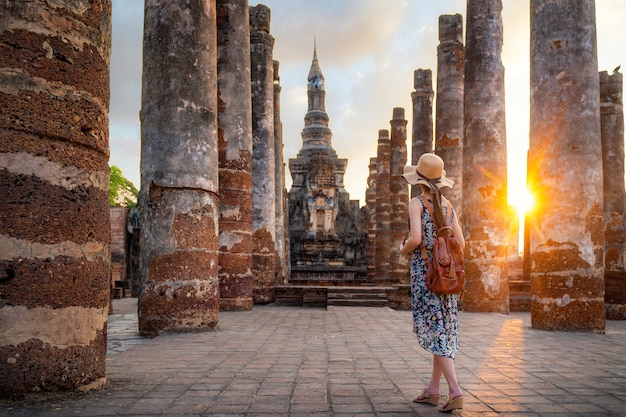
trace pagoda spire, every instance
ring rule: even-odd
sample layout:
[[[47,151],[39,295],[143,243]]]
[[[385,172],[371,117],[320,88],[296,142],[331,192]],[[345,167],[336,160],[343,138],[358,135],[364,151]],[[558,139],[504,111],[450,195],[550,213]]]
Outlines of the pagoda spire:
[[[324,79],[318,59],[317,55],[316,42],[316,38],[314,34],[314,49],[313,58],[310,70],[307,78],[308,82],[308,90],[317,89],[324,90]]]
[[[314,146],[322,145],[330,148],[332,133],[329,127],[329,118],[325,108],[325,97],[324,78],[318,60],[316,44],[316,39],[314,36],[314,47],[312,63],[310,69],[307,79],[308,110],[305,116],[305,125],[302,134],[303,142],[305,146],[313,145]]]

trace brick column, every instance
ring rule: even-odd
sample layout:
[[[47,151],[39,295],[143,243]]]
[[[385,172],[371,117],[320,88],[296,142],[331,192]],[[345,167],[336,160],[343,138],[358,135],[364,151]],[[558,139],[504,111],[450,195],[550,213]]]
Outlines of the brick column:
[[[274,111],[273,45],[274,40],[270,33],[270,8],[261,4],[249,8],[250,16],[252,106],[253,150],[252,173],[253,187],[252,191],[253,213],[253,274],[255,280],[253,294],[254,303],[265,304],[274,301],[275,265],[276,261],[275,166]]]
[[[393,117],[390,123],[390,149],[391,153],[390,168],[390,183],[389,187],[390,205],[389,219],[390,225],[390,245],[388,249],[390,253],[390,282],[395,283],[407,284],[409,280],[408,258],[400,253],[399,245],[407,235],[409,187],[402,177],[403,168],[407,163],[406,126],[408,122],[405,118],[405,108],[393,108]]]
[[[432,73],[430,69],[418,69],[414,71],[414,85],[415,91],[411,95],[413,105],[412,138],[412,146],[411,165],[417,165],[420,156],[425,153],[433,153],[433,102]],[[411,197],[419,196],[420,190],[419,186],[411,186]]]
[[[215,1],[202,0],[178,1],[153,0],[146,2],[143,53],[141,180],[140,206],[141,216],[141,265],[144,288],[139,300],[139,330],[142,335],[153,336],[165,331],[184,331],[215,328],[218,324],[219,302],[218,253],[218,163],[217,107],[217,55]]]
[[[285,174],[283,131],[280,110],[280,96],[281,90],[279,72],[279,61],[273,60],[273,102],[274,108],[273,112],[274,120],[275,169],[275,189],[276,199],[275,203],[276,231],[276,251],[277,253],[275,275],[277,284],[285,284],[288,274],[288,242],[286,226],[286,197]]]
[[[219,230],[219,254],[220,310],[250,310],[253,306],[252,296],[253,288],[252,261],[252,126],[251,105],[249,12],[247,0],[217,0],[217,49],[219,113],[218,131],[219,143],[219,187],[220,195]]]
[[[435,133],[435,153],[444,159],[447,176],[455,181],[455,186],[451,189],[445,191],[446,197],[450,199],[457,213],[461,218],[462,208],[463,166],[463,147],[464,109],[463,105],[464,95],[464,47],[462,37],[462,17],[459,13],[454,15],[443,15],[439,17],[439,44],[438,49],[436,110]]]
[[[369,173],[367,181],[367,186],[365,196],[367,212],[369,217],[367,229],[366,254],[367,254],[367,278],[368,282],[374,282],[376,274],[375,264],[376,254],[376,198],[377,194],[376,189],[377,167],[377,161],[376,157],[371,157],[369,165]]]
[[[465,256],[466,276],[464,310],[509,313],[508,265],[507,174],[504,73],[504,69],[501,62],[502,36],[501,0],[467,0],[467,24],[464,97],[463,199],[462,206],[463,217],[462,222],[466,239]]]
[[[391,243],[390,234],[390,176],[391,148],[390,144],[389,131],[382,128],[379,132],[376,162],[376,229],[375,254],[375,282],[381,284],[385,284],[389,283],[390,275],[390,247]]]
[[[615,70],[611,75],[604,71],[599,73],[600,79],[600,97],[601,131],[603,162],[604,213],[605,231],[605,303],[607,319],[626,319],[626,275],[624,255],[626,251],[626,233],[624,229],[625,192],[624,173],[624,135],[623,90],[623,75]]]
[[[110,291],[110,218],[108,197],[109,159],[108,127],[109,89],[109,63],[111,43],[111,1],[95,0],[90,3],[0,1],[0,63],[0,252],[0,397],[19,396],[34,392],[70,390],[101,387],[105,382],[106,328]]]
[[[603,333],[605,328],[603,197],[602,155],[595,19],[595,2],[591,0],[564,0],[557,2],[541,0],[531,0],[531,69],[530,134],[528,183],[536,202],[530,221],[531,291],[531,323],[534,328],[553,330],[587,330]]]

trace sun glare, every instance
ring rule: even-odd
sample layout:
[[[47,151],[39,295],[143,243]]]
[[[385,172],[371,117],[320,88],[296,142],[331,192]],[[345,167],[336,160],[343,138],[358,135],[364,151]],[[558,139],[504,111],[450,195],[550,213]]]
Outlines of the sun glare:
[[[524,188],[516,195],[510,196],[511,200],[510,203],[516,210],[519,216],[523,218],[524,214],[531,210],[534,206],[535,203],[533,195],[530,193],[528,189]]]
[[[524,246],[524,234],[525,214],[532,210],[535,204],[534,197],[527,188],[523,188],[513,195],[509,195],[509,204],[513,207],[517,213],[519,224],[518,222],[519,229],[518,252],[520,256],[523,256]]]

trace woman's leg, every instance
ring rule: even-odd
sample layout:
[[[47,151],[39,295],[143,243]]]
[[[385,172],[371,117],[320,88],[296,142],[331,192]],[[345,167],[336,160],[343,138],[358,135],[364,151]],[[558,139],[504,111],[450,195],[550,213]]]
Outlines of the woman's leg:
[[[435,356],[435,361],[438,365],[441,371],[446,379],[449,389],[449,393],[448,394],[451,400],[458,397],[462,396],[462,391],[458,383],[453,359],[440,356]]]
[[[432,369],[431,378],[425,389],[426,393],[430,396],[440,396],[440,382],[442,374],[442,369],[436,358],[438,358],[433,354],[433,364]],[[417,396],[415,400],[419,402],[425,399],[425,395],[422,393]]]
[[[437,395],[440,394],[440,382],[443,371],[441,366],[438,360],[436,355],[433,355],[433,365],[432,369],[431,378],[426,388],[428,393]]]

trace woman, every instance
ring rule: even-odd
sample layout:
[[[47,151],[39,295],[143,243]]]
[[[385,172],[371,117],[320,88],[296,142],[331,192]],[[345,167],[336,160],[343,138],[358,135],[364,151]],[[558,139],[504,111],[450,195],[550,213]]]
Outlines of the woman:
[[[461,228],[453,208],[440,193],[439,188],[454,186],[454,182],[445,176],[444,163],[442,159],[433,153],[425,153],[420,158],[416,166],[404,166],[403,177],[410,185],[420,185],[421,195],[410,200],[409,205],[409,216],[410,234],[401,246],[401,254],[412,257],[410,271],[414,327],[420,346],[433,354],[432,374],[429,383],[413,401],[437,406],[440,398],[440,385],[441,375],[445,377],[449,390],[448,395],[438,411],[448,412],[463,407],[463,393],[458,383],[454,365],[454,360],[458,347],[458,326],[457,315],[458,311],[456,295],[438,295],[427,289],[425,281],[426,265],[421,249],[422,243],[429,259],[432,259],[432,250],[436,234],[435,222],[442,227],[445,221],[452,226],[455,235],[462,248],[465,244]],[[424,200],[428,200],[433,209],[434,219],[429,212]]]

